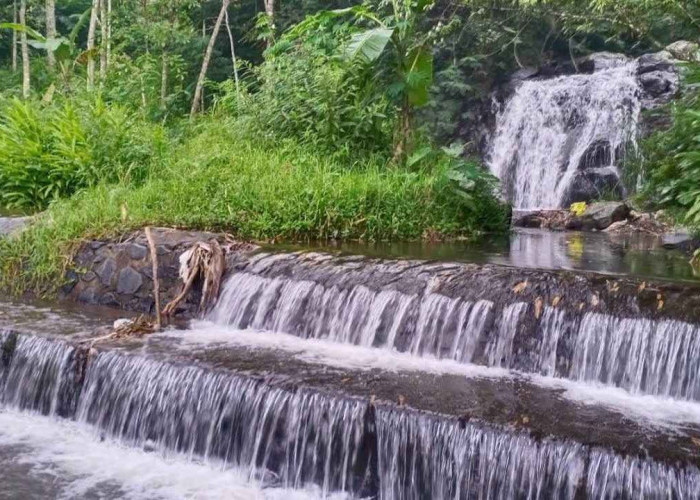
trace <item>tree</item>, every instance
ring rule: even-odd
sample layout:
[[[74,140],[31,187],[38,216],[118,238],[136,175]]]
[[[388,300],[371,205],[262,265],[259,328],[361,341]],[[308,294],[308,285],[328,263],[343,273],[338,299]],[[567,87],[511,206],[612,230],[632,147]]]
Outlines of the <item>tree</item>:
[[[213,29],[209,42],[207,46],[199,75],[195,89],[195,92],[190,113],[191,119],[200,110],[200,101],[206,75],[218,34],[226,12],[230,3],[230,0],[222,0],[222,6]]]
[[[46,0],[45,8],[46,32],[46,39],[55,39],[57,34],[56,28],[55,5],[55,0]],[[49,71],[53,72],[55,68],[55,56],[53,51],[47,51],[47,59]]]
[[[30,74],[30,69],[29,48],[27,36],[27,24],[26,20],[27,4],[27,0],[21,0],[20,4],[19,19],[19,23],[23,28],[21,31],[21,42],[22,64],[23,73],[22,86],[22,94],[25,99],[29,98],[30,94],[31,79]]]
[[[17,71],[17,61],[18,57],[17,42],[18,41],[17,34],[17,30],[13,30],[12,37],[12,46],[11,50],[12,54],[11,56],[12,62],[12,71],[15,72]],[[13,23],[18,25],[18,19],[17,0],[13,0]]]
[[[100,0],[92,0],[92,4],[90,18],[88,33],[87,44],[87,86],[88,90],[93,90],[95,83],[95,58],[94,60],[95,44],[96,30],[100,5]]]
[[[397,102],[398,116],[394,142],[394,161],[402,164],[411,152],[412,144],[412,121],[414,110],[427,104],[433,77],[433,62],[432,45],[435,33],[430,30],[424,30],[421,25],[427,11],[433,5],[433,0],[393,0],[389,2],[382,2],[376,8],[371,4],[366,3],[360,6],[334,11],[322,12],[302,23],[297,29],[303,31],[314,24],[315,20],[325,17],[351,15],[358,24],[369,24],[369,26],[356,33],[346,47],[345,56],[348,61],[355,62],[359,61],[373,66],[378,79],[389,63],[391,71],[385,90]]]
[[[100,55],[100,85],[103,85],[106,79],[108,67],[109,26],[109,14],[107,0],[100,0],[100,24],[101,32]]]

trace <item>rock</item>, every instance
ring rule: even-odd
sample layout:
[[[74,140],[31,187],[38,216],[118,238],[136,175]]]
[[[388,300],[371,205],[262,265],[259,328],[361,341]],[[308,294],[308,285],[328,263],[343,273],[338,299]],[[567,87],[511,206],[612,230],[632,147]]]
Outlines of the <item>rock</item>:
[[[606,140],[597,140],[590,144],[582,156],[579,162],[578,169],[583,170],[594,168],[607,167],[612,165],[613,158],[612,155],[612,148],[610,142]]]
[[[628,228],[630,224],[630,220],[621,220],[611,224],[611,225],[604,229],[605,232],[612,233],[625,232]]]
[[[89,245],[92,250],[97,250],[101,248],[106,245],[106,243],[101,241],[91,241]]]
[[[643,55],[637,59],[637,74],[640,75],[654,71],[675,72],[675,61],[672,55],[667,50],[655,53],[647,54]]]
[[[81,291],[78,296],[77,301],[82,303],[89,304],[96,304],[98,299],[97,298],[95,290],[91,288],[86,289]]]
[[[689,62],[700,62],[700,45],[697,43],[683,40],[679,40],[667,46],[665,50],[678,60]]]
[[[580,72],[588,73],[618,67],[627,63],[630,60],[623,54],[607,52],[598,52],[579,59],[577,63]]]
[[[677,77],[672,73],[661,71],[650,71],[639,76],[640,84],[647,94],[653,98],[657,98],[667,94],[675,94],[677,87],[676,85]]]
[[[103,261],[99,266],[96,272],[99,277],[102,284],[106,286],[110,286],[112,278],[116,270],[116,263],[114,259],[110,258]]]
[[[82,276],[82,280],[86,282],[90,282],[94,280],[97,277],[96,273],[92,271],[88,271]]]
[[[107,306],[112,307],[121,307],[121,303],[117,299],[114,294],[110,293],[106,293],[99,298],[99,305]]]
[[[128,250],[129,255],[131,259],[138,260],[144,259],[148,253],[148,249],[144,246],[139,244],[134,243],[129,245]]]
[[[664,234],[662,238],[662,246],[667,249],[675,249],[690,253],[700,246],[700,241],[692,235],[684,231],[676,231],[678,232]]]
[[[144,281],[141,275],[131,267],[126,267],[119,272],[117,284],[117,293],[131,295],[138,291]]]
[[[594,168],[582,170],[577,172],[572,180],[562,201],[562,206],[567,207],[576,202],[584,202],[588,203],[606,197],[614,197],[618,199],[623,199],[625,192],[615,167],[606,167],[604,168]]]
[[[31,221],[31,217],[0,217],[0,237],[18,232],[25,228]]]
[[[523,215],[514,216],[512,220],[512,227],[533,228],[542,228],[545,224],[545,220],[539,213],[535,212],[531,212]]]
[[[623,202],[598,202],[589,206],[580,218],[582,229],[587,230],[604,230],[616,222],[625,220],[630,212],[629,206]]]

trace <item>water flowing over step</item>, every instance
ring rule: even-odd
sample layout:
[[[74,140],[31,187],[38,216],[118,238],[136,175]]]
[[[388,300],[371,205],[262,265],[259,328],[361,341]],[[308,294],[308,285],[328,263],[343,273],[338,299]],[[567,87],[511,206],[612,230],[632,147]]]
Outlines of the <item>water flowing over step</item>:
[[[369,263],[365,267],[358,261],[352,271],[357,277],[342,282],[345,269],[327,255],[315,261],[308,256],[288,254],[261,254],[228,277],[220,301],[209,317],[215,322],[240,328],[288,333],[304,338],[327,339],[335,342],[407,352],[411,354],[512,369],[549,376],[602,383],[623,388],[635,393],[659,395],[700,401],[700,329],[697,325],[677,320],[619,316],[582,310],[583,302],[572,307],[546,305],[541,296],[531,302],[519,301],[520,296],[508,288],[501,295],[479,300],[480,290],[471,288],[468,276],[459,291],[451,296],[433,291],[435,276],[419,281],[421,266],[415,265],[411,276],[405,277],[407,264]]]
[[[678,467],[648,459],[621,455],[569,441],[547,438],[538,440],[524,433],[455,418],[439,416],[308,389],[283,388],[224,370],[192,366],[179,362],[168,362],[111,350],[84,357],[83,350],[65,342],[24,335],[1,335],[0,398],[4,405],[55,415],[73,407],[71,418],[138,447],[150,446],[248,469],[251,476],[264,484],[298,486],[316,482],[326,493],[343,489],[357,496],[387,499],[460,498],[700,498],[700,471],[693,465]]]
[[[619,177],[615,164],[622,158],[626,144],[635,140],[641,106],[641,89],[636,74],[636,63],[625,63],[620,66],[601,70],[593,73],[522,82],[498,114],[487,160],[491,171],[502,181],[506,196],[516,209],[558,208],[566,204],[567,193],[577,181],[589,182],[604,195],[617,188]]]

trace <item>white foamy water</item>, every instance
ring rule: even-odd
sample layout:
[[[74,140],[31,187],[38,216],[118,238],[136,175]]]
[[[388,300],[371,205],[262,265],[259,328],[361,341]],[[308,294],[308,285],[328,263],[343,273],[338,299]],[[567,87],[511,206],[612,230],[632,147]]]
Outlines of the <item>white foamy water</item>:
[[[74,422],[50,418],[8,409],[0,408],[0,455],[8,448],[15,455],[12,460],[15,464],[27,466],[30,471],[27,483],[51,476],[61,480],[55,483],[55,497],[69,499],[86,497],[145,499],[175,499],[306,500],[321,498],[321,493],[311,490],[263,489],[247,481],[244,474],[234,469],[195,462],[175,453],[169,456],[127,447],[108,439],[102,439],[91,429]],[[0,485],[4,471],[0,470]],[[347,497],[335,495],[336,500]]]
[[[219,326],[205,321],[193,322],[193,330],[172,330],[159,335],[181,339],[181,347],[185,349],[208,348],[225,345],[285,351],[300,361],[354,370],[370,370],[377,369],[396,372],[410,372],[464,376],[468,378],[487,378],[492,379],[516,377],[542,387],[558,391],[562,397],[583,405],[600,406],[622,413],[639,422],[665,428],[676,428],[688,425],[700,425],[700,403],[696,402],[649,395],[633,394],[624,389],[601,384],[523,373],[502,368],[460,363],[452,360],[429,357],[419,358],[408,353],[344,344],[326,340],[302,339],[293,335],[263,331],[241,330]]]
[[[499,114],[488,157],[489,168],[503,183],[509,199],[516,209],[558,208],[589,146],[597,141],[607,141],[614,160],[616,150],[635,138],[640,109],[639,84],[635,75],[636,65],[632,63],[587,74],[565,76],[546,80],[526,81],[520,85]],[[600,167],[611,168],[612,164]]]

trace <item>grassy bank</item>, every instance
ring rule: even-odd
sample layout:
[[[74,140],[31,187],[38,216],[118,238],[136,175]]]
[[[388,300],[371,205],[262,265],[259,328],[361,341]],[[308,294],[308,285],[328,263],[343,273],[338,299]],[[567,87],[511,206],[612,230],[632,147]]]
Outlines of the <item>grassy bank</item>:
[[[18,237],[0,243],[0,260],[2,267],[2,284],[17,293],[30,290],[44,295],[53,293],[60,284],[72,252],[82,239],[116,234],[145,225],[159,225],[228,231],[240,238],[259,240],[353,239],[384,240],[469,236],[483,232],[504,230],[506,212],[487,194],[476,192],[470,200],[457,192],[441,166],[432,166],[430,170],[414,171],[389,167],[382,158],[362,160],[352,165],[324,156],[294,144],[262,145],[243,138],[231,128],[234,122],[212,120],[181,145],[174,149],[162,165],[149,168],[150,176],[142,183],[101,184],[79,192],[71,198],[55,202],[37,220],[36,224]]]

